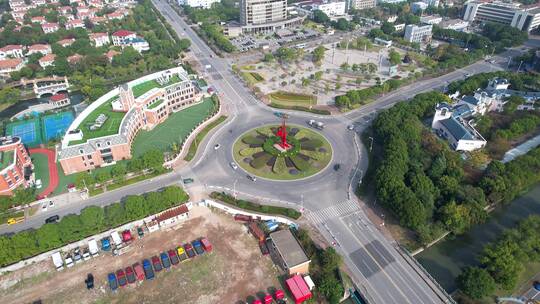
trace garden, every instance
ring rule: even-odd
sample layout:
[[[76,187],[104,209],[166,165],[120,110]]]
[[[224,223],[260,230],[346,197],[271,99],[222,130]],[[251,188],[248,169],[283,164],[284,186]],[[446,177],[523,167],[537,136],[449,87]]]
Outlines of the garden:
[[[243,134],[235,143],[233,147],[233,155],[235,160],[243,169],[252,174],[260,177],[277,180],[291,180],[309,177],[323,170],[329,163],[332,157],[332,149],[328,141],[321,135],[309,129],[294,125],[286,127],[287,133],[286,139],[290,146],[288,149],[282,149],[279,145],[281,139],[277,135],[279,126],[275,125],[270,125],[251,130]]]

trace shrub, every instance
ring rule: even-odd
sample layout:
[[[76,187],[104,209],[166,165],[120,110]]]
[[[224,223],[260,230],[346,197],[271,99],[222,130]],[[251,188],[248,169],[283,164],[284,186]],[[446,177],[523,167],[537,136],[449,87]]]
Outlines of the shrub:
[[[322,140],[315,138],[301,143],[301,146],[306,148],[311,149],[317,148],[322,146],[323,144]]]
[[[264,142],[264,140],[260,138],[258,138],[250,135],[243,138],[242,137],[242,142],[246,143],[244,144],[254,145],[258,145],[258,144],[262,145]]]
[[[242,156],[249,156],[259,152],[263,151],[263,148],[261,147],[258,147],[254,148],[245,148],[239,151],[239,154]]]
[[[258,169],[262,168],[272,157],[272,155],[267,153],[265,153],[256,157],[252,160],[250,164],[253,168]]]
[[[242,209],[263,213],[273,214],[286,216],[291,218],[296,219],[300,218],[301,214],[300,212],[294,209],[290,208],[274,206],[270,206],[262,205],[249,201],[243,200],[238,200],[234,198],[234,197],[223,192],[213,192],[209,195],[212,199],[219,200],[226,203],[231,205],[236,206]]]
[[[285,172],[286,168],[285,158],[283,157],[277,157],[277,158],[272,169],[274,173],[279,174]]]
[[[297,169],[301,171],[305,171],[309,169],[310,167],[310,166],[309,162],[297,155],[294,156],[290,158],[293,161],[294,165]]]

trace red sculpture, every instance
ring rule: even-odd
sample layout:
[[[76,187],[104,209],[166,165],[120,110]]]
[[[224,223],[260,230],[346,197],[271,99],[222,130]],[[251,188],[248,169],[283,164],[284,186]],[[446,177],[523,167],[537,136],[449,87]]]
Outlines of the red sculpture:
[[[280,137],[281,140],[279,144],[280,147],[285,150],[289,149],[291,146],[287,141],[286,136],[287,138],[286,123],[285,125],[286,117],[285,115],[282,115],[282,124],[278,129],[276,133],[277,136]]]

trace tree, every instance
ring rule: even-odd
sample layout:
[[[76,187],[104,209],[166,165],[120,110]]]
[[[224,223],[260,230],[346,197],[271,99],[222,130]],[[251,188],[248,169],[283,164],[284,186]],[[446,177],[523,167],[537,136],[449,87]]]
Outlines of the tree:
[[[100,231],[104,228],[105,224],[105,216],[103,208],[96,206],[92,206],[82,209],[80,216],[80,220],[82,225],[82,229],[85,234],[89,234],[96,230]]]
[[[522,97],[518,95],[513,95],[508,98],[506,103],[504,106],[504,111],[505,113],[510,114],[516,111],[518,106],[523,104],[525,103],[525,99]]]
[[[127,197],[126,197],[124,202],[125,206],[126,217],[130,220],[133,220],[142,217],[146,214],[145,203],[145,199],[141,196],[132,195]]]
[[[110,171],[104,170],[100,170],[95,176],[95,180],[97,183],[102,185],[109,180],[110,180],[111,176],[109,172]]]
[[[389,60],[392,65],[396,65],[400,64],[402,60],[401,56],[398,52],[393,49],[392,48],[389,52]]]
[[[318,289],[326,298],[330,304],[338,304],[343,296],[344,290],[342,285],[336,277],[332,274],[328,275],[324,275],[323,279],[319,283]]]
[[[14,192],[13,201],[17,203],[17,205],[20,205],[27,204],[35,200],[35,188],[24,188],[18,187]]]
[[[38,241],[38,247],[43,251],[58,247],[58,246],[62,245],[62,241],[60,237],[59,225],[55,223],[47,223],[36,230],[36,238]]]
[[[477,267],[466,267],[463,271],[457,278],[457,283],[460,290],[473,299],[481,299],[489,295],[493,294],[496,288],[496,284],[494,280],[485,269]]]
[[[273,62],[275,59],[274,55],[271,53],[266,53],[264,56],[263,61],[266,62]]]
[[[312,20],[317,23],[326,24],[330,23],[330,19],[323,11],[319,10],[315,10],[311,13],[313,14]]]
[[[388,35],[392,35],[395,31],[395,28],[393,24],[389,22],[384,21],[381,26],[380,28],[384,34]]]
[[[319,63],[324,59],[325,53],[326,50],[324,46],[318,46],[318,47],[314,49],[312,54],[313,56],[313,62],[318,63]]]

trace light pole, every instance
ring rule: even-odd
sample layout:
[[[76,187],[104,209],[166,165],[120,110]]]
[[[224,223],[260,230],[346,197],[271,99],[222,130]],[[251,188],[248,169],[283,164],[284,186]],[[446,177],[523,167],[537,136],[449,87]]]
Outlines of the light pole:
[[[521,66],[523,62],[523,60],[521,60],[517,70],[517,73],[519,73]]]
[[[233,195],[236,201],[237,197],[236,188],[236,184],[238,180],[239,179],[235,179],[235,180],[233,184]]]
[[[302,212],[303,214],[304,209],[303,204],[304,206],[304,196],[305,195],[301,194],[301,205],[300,212]]]
[[[370,136],[369,138],[370,140],[370,152],[372,152],[372,150],[374,138]]]

